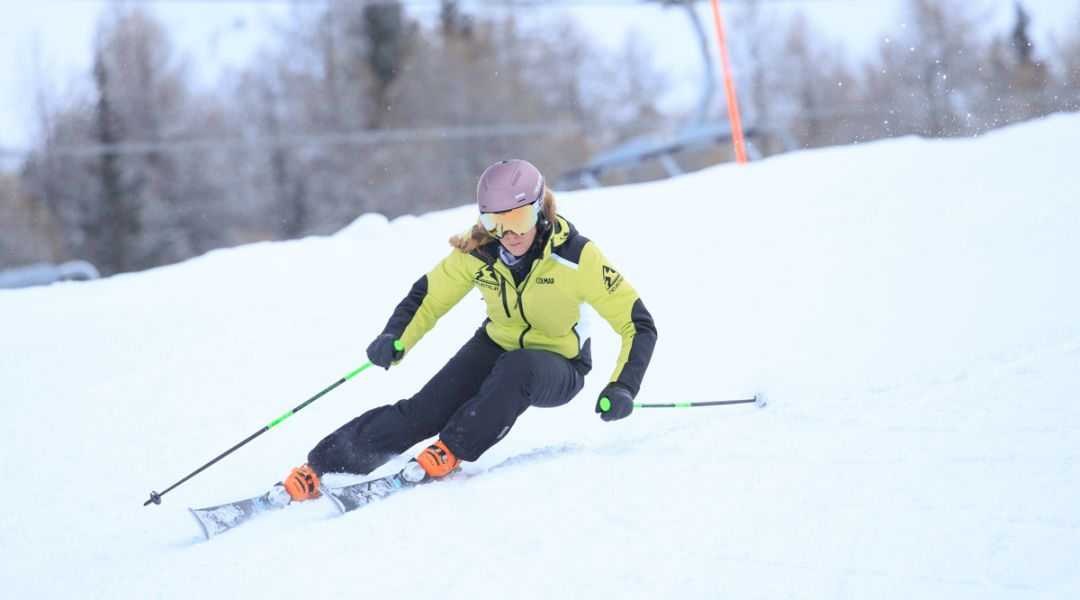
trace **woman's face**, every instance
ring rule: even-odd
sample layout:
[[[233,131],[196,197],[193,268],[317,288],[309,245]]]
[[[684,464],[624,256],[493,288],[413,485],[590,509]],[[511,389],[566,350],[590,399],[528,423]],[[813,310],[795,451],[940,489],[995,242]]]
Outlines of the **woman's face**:
[[[532,245],[537,234],[537,227],[534,227],[524,234],[519,234],[509,231],[505,232],[499,240],[503,247],[516,257],[524,255]]]

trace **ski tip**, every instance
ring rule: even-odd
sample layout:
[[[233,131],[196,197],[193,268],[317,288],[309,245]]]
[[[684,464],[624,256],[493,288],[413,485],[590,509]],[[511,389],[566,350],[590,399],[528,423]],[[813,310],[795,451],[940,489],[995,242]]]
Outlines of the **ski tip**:
[[[767,404],[766,398],[764,394],[759,392],[754,395],[755,405],[758,408],[764,408]]]
[[[188,511],[191,515],[196,521],[203,535],[204,541],[208,541],[210,539],[210,535],[207,529],[205,524],[195,511],[194,509],[188,508]]]

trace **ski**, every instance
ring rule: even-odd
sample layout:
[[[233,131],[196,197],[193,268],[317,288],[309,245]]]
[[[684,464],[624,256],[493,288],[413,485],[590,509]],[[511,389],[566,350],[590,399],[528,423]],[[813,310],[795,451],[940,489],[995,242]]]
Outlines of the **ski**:
[[[267,511],[283,508],[285,506],[271,502],[270,497],[273,492],[269,491],[264,494],[246,499],[206,508],[188,509],[198,524],[206,540],[238,526]]]
[[[331,500],[342,514],[355,510],[376,500],[382,499],[403,490],[419,485],[421,483],[405,479],[400,472],[388,476],[341,487],[323,488],[323,494]]]
[[[387,476],[340,487],[331,487],[323,486],[321,490],[324,496],[332,502],[341,514],[349,512],[400,491],[435,481],[428,477],[415,462],[410,462],[401,471]],[[217,506],[189,510],[199,525],[206,540],[237,527],[268,511],[283,508],[289,504],[272,501],[271,496],[275,491],[270,491],[262,495]],[[438,480],[455,478],[461,473],[459,469]]]
[[[432,480],[415,461],[410,461],[399,472],[383,477],[344,486],[331,487],[321,486],[322,493],[338,510],[339,514],[347,513],[399,492],[436,481],[442,481],[469,478],[480,474],[462,472],[460,467],[444,477]],[[282,497],[283,488],[247,499],[206,508],[188,509],[199,525],[200,529],[207,540],[239,526],[264,513],[288,506],[288,500]],[[582,449],[574,443],[561,446],[535,449],[528,453],[512,457],[482,472],[487,472],[529,461],[552,458]]]

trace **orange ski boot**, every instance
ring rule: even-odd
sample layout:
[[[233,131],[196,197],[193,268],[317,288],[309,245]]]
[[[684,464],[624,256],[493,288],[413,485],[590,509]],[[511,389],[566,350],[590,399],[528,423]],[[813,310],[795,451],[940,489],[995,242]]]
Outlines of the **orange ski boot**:
[[[461,462],[445,445],[441,440],[439,440],[421,452],[415,459],[430,478],[439,478],[448,475],[460,466]]]
[[[289,475],[284,480],[283,484],[292,501],[304,501],[314,499],[321,497],[320,485],[318,475],[307,464],[293,469]]]

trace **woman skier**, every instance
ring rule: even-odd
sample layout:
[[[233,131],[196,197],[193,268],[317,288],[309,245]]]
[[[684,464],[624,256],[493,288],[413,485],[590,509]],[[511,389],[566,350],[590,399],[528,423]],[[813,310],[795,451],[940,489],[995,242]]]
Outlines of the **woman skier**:
[[[468,233],[451,237],[452,253],[413,284],[407,296],[398,304],[381,334],[366,348],[371,363],[387,369],[405,356],[435,324],[474,287],[481,290],[488,318],[456,354],[414,397],[369,410],[336,430],[312,449],[305,465],[296,468],[275,488],[283,503],[319,498],[321,475],[340,472],[366,475],[420,441],[439,435],[437,440],[406,465],[401,476],[415,483],[448,475],[464,461],[474,461],[506,435],[517,419],[529,406],[554,407],[566,404],[582,389],[585,375],[591,370],[590,340],[578,331],[584,301],[591,305],[623,339],[615,371],[598,398],[595,410],[607,422],[630,415],[657,338],[653,319],[632,286],[610,264],[595,245],[556,212],[555,199],[538,169],[525,160],[506,160],[485,169],[476,188],[480,218]]]

